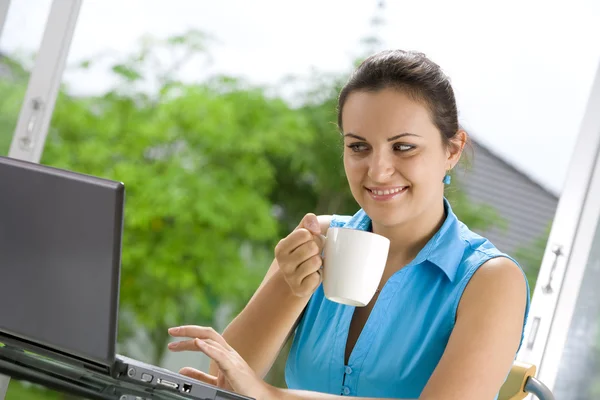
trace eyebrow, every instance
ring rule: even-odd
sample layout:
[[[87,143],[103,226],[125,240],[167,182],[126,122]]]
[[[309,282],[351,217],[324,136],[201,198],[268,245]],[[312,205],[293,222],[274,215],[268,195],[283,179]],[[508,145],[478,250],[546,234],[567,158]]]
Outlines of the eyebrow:
[[[394,141],[403,137],[410,136],[420,137],[419,135],[411,133],[405,132],[407,133],[402,133],[394,136],[387,139],[388,142]],[[343,136],[345,137],[351,137],[359,140],[366,141],[366,139],[360,136],[353,133],[348,133]]]

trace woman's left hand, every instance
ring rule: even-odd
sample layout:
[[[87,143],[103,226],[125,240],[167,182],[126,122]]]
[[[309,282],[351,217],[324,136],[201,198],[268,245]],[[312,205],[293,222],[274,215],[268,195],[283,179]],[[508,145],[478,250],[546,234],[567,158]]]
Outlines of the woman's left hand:
[[[274,394],[275,388],[259,378],[239,354],[227,343],[223,337],[210,327],[192,326],[182,326],[169,329],[169,334],[174,337],[181,337],[190,339],[169,343],[168,348],[172,351],[201,351],[213,360],[219,368],[219,373],[217,377],[192,368],[186,367],[179,371],[183,375],[226,389],[235,391],[237,393],[261,400],[275,398]]]

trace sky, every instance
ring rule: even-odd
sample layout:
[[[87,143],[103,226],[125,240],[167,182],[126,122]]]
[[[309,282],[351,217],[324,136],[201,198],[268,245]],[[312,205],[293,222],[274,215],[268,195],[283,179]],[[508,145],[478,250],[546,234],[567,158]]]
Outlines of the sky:
[[[461,123],[474,138],[552,192],[559,193],[562,188],[590,91],[600,60],[600,0],[514,0],[494,1],[468,0],[433,0],[421,1],[387,0],[382,14],[385,24],[379,33],[384,47],[419,50],[439,64],[451,78],[456,93]],[[135,49],[140,37],[146,34],[164,37],[195,28],[211,34],[217,39],[211,49],[212,65],[196,64],[185,70],[184,77],[189,80],[197,80],[216,71],[243,77],[258,84],[272,84],[288,74],[307,74],[311,69],[345,72],[359,49],[360,39],[371,32],[370,19],[375,14],[377,2],[373,0],[251,0],[84,0],[68,58],[70,65],[99,53],[125,54]],[[52,0],[12,0],[0,44],[0,52],[37,51]],[[98,67],[81,73],[69,68],[64,75],[64,81],[76,93],[98,93],[112,84],[108,72]]]

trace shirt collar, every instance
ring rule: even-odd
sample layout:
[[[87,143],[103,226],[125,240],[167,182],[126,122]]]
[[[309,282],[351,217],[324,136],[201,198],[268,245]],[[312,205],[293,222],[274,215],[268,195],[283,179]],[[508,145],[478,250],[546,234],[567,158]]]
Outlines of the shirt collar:
[[[451,281],[455,279],[460,262],[464,254],[466,242],[462,240],[460,231],[461,227],[459,221],[453,212],[449,202],[444,197],[444,205],[446,216],[445,220],[440,228],[409,265],[415,265],[428,261],[442,270]],[[353,229],[368,231],[372,231],[372,222],[364,210],[360,209],[346,224],[345,227]]]

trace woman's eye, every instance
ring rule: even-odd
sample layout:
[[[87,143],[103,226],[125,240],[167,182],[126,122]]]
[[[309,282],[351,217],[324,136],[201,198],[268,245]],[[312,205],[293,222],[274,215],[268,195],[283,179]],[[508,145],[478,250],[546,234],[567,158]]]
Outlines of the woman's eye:
[[[403,152],[409,151],[415,148],[416,147],[412,145],[402,144],[397,144],[394,146],[395,150],[397,150]]]
[[[365,151],[368,149],[367,145],[359,143],[354,143],[347,146],[349,148],[354,152],[360,152]]]

